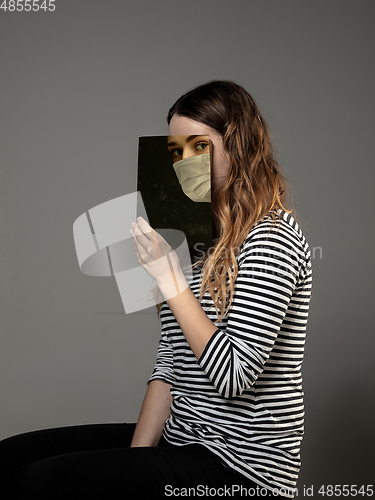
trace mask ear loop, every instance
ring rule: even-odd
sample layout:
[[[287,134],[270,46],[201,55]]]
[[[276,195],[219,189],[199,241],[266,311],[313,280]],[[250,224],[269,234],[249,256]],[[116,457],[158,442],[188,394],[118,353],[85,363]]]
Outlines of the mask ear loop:
[[[168,252],[166,256],[168,261],[172,276],[177,292],[177,294],[180,294],[180,290],[178,285],[174,270],[173,269],[172,263],[170,259]],[[153,235],[153,237],[156,250],[157,254],[157,259],[161,257],[160,256],[157,242],[156,240],[155,231],[152,227]]]

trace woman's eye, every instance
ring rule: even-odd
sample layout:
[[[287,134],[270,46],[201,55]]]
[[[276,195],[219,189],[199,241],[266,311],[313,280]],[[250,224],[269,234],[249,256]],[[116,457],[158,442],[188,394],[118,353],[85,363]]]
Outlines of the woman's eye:
[[[208,143],[202,142],[198,143],[197,143],[195,147],[196,147],[197,150],[204,150],[207,146],[208,148]]]
[[[180,149],[176,149],[171,151],[170,152],[173,158],[174,159],[182,155],[182,150]]]

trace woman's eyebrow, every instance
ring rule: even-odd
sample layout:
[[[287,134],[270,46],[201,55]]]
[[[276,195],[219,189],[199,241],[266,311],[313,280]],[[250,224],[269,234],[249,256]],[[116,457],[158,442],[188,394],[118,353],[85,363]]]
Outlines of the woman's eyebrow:
[[[203,136],[207,136],[205,134],[201,135],[199,134],[195,134],[187,137],[186,142],[189,142],[193,140],[197,137]],[[175,146],[179,144],[178,143],[171,141],[172,142],[168,142],[167,147],[171,146]]]

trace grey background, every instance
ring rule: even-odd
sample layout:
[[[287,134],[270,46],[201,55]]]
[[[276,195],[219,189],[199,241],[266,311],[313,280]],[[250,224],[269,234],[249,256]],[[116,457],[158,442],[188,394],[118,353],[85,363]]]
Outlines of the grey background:
[[[186,90],[212,79],[231,79],[244,86],[254,96],[271,128],[281,164],[294,189],[294,200],[311,248],[319,248],[313,258],[314,286],[303,371],[306,409],[306,432],[301,452],[302,465],[298,487],[326,484],[368,484],[373,482],[374,408],[374,264],[373,198],[374,188],[374,2],[361,0],[280,0],[184,1],[56,0],[56,12],[0,12],[1,239],[0,438],[37,429],[86,423],[136,421],[146,387],[146,381],[153,368],[160,327],[154,308],[125,316],[114,279],[89,277],[80,273],[73,243],[72,224],[79,215],[96,205],[136,190],[136,175],[138,136],[167,134],[165,118],[170,105]]]

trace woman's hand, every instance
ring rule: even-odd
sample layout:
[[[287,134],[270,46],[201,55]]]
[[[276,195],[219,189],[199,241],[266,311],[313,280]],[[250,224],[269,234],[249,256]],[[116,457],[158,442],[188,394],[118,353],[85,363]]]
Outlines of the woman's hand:
[[[189,286],[181,269],[180,263],[177,254],[161,235],[154,230],[143,218],[138,217],[137,222],[133,223],[133,227],[131,231],[139,265],[141,265],[145,270],[156,282],[165,299],[166,300],[178,294],[184,290]]]

